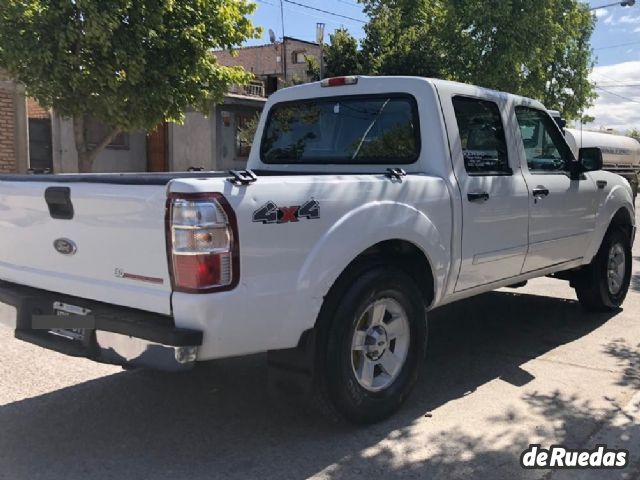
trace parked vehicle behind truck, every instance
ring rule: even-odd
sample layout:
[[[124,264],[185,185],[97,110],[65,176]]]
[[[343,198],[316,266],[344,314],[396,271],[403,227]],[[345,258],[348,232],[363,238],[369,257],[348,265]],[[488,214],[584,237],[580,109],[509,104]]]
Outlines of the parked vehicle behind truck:
[[[627,180],[632,188],[634,203],[638,193],[640,181],[640,142],[631,137],[605,132],[599,132],[587,130],[565,128],[567,123],[562,117],[558,110],[547,110],[563,132],[574,156],[578,154],[579,149],[585,147],[599,147],[603,155],[603,169],[618,174]]]
[[[565,131],[565,137],[573,152],[578,152],[580,148],[587,147],[597,147],[602,151],[603,159],[603,169],[618,174],[627,180],[632,188],[634,201],[637,195],[639,185],[640,163],[640,142],[633,138],[625,136],[602,132],[587,131],[566,128]]]
[[[586,311],[619,309],[629,288],[635,221],[630,185],[618,176],[603,170],[600,150],[581,148],[576,158],[543,105],[534,100],[457,83],[414,77],[339,77],[277,91],[269,99],[260,120],[246,172],[0,176],[0,300],[16,307],[15,337],[58,351],[111,363],[177,370],[190,368],[197,362],[265,351],[276,378],[289,378],[308,386],[320,405],[350,420],[364,423],[380,420],[399,408],[415,383],[426,353],[428,310],[488,291],[549,274],[570,281]]]

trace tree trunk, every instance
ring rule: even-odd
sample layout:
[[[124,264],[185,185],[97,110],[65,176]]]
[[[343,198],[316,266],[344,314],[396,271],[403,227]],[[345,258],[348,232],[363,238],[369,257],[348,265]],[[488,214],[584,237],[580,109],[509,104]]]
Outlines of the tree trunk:
[[[115,128],[105,135],[98,144],[90,147],[87,143],[87,134],[86,130],[87,126],[84,116],[78,115],[73,117],[74,137],[78,160],[78,171],[81,173],[91,173],[93,169],[93,162],[98,155],[113,139],[121,130]]]

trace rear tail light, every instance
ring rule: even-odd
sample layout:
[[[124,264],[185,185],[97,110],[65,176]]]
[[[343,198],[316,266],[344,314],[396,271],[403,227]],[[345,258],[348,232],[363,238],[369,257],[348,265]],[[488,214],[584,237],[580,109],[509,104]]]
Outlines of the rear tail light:
[[[357,84],[358,80],[358,76],[343,76],[339,77],[334,77],[322,79],[320,83],[322,87],[332,87],[337,86],[352,85]]]
[[[171,194],[169,198],[167,224],[168,228],[167,235],[169,260],[171,268],[173,286],[174,290],[192,293],[204,293],[232,289],[237,285],[239,276],[238,234],[235,214],[223,195],[215,193],[203,194]]]

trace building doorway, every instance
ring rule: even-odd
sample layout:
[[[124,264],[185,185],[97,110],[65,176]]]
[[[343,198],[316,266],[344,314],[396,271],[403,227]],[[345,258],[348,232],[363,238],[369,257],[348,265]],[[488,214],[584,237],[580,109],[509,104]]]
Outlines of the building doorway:
[[[28,118],[29,136],[29,168],[35,171],[41,172],[46,170],[53,171],[52,151],[51,118]]]
[[[167,123],[164,122],[147,134],[147,171],[152,172],[164,172],[168,171],[167,144],[168,134],[167,136],[168,127]]]
[[[278,86],[278,77],[274,75],[269,75],[266,77],[265,88],[265,95],[268,96],[275,92],[277,90]]]

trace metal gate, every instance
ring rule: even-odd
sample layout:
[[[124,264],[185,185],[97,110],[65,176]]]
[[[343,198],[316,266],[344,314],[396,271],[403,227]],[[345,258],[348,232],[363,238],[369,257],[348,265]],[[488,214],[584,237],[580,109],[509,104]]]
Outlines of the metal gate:
[[[47,118],[29,118],[29,168],[40,171],[46,169],[52,170],[52,147],[51,124],[51,119]]]

